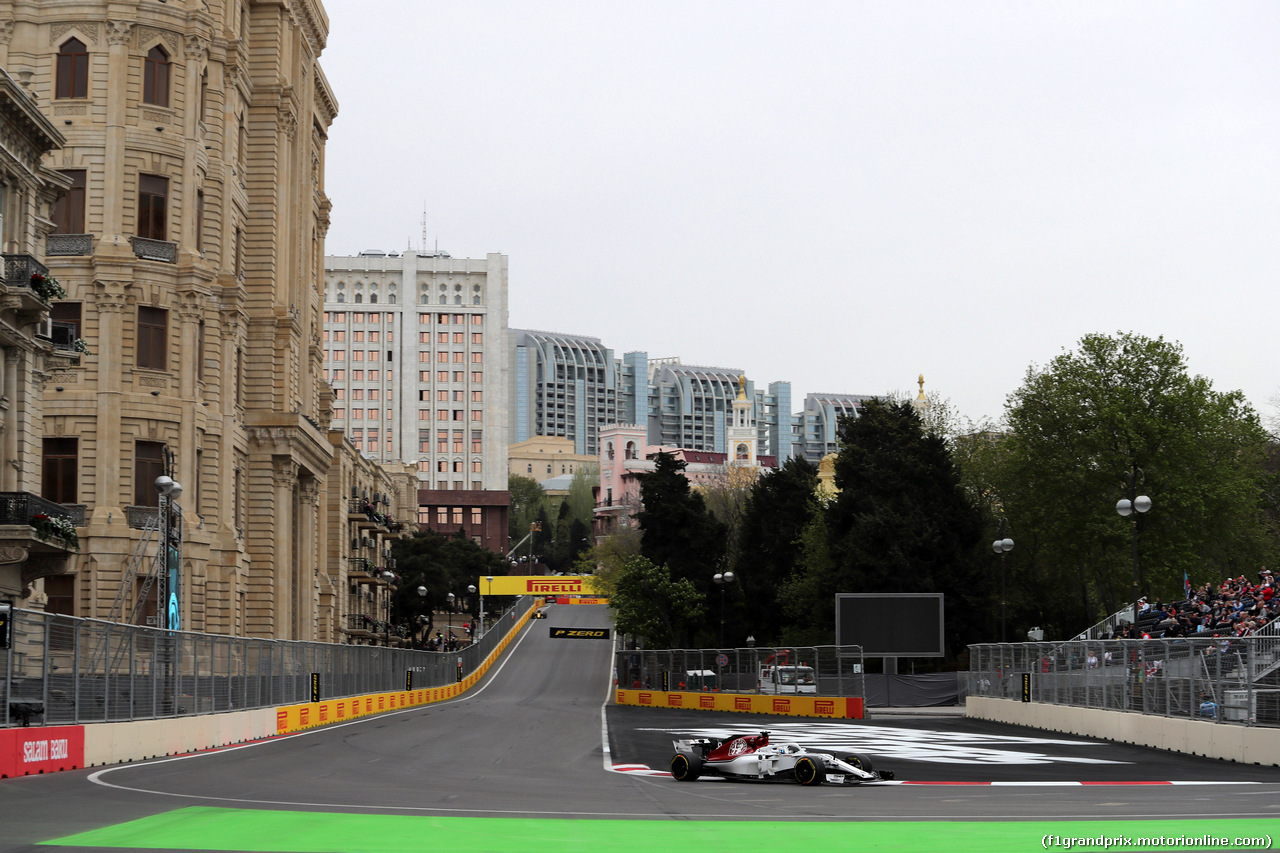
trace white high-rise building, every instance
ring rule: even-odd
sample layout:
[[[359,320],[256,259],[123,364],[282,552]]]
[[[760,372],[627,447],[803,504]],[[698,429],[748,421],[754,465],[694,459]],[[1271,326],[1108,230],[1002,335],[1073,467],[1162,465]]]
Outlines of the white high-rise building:
[[[324,375],[335,391],[333,426],[342,428],[361,452],[380,462],[407,462],[417,466],[422,490],[453,491],[505,490],[507,486],[507,448],[509,424],[508,257],[493,252],[482,259],[453,258],[444,253],[420,254],[410,250],[402,254],[368,250],[357,256],[325,256]]]

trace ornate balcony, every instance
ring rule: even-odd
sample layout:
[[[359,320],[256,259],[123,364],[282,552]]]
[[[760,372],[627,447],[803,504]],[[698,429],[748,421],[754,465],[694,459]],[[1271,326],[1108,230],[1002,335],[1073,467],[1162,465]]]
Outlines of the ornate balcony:
[[[4,268],[4,282],[7,287],[31,289],[31,277],[36,274],[48,275],[48,267],[28,254],[3,254]]]
[[[29,585],[40,578],[67,573],[69,556],[78,546],[52,530],[47,522],[39,526],[40,518],[65,520],[73,525],[77,523],[76,516],[61,505],[25,492],[0,492],[0,564],[21,564],[23,585]],[[83,523],[83,508],[81,508],[79,523]]]
[[[91,255],[93,250],[93,236],[88,234],[52,234],[47,237],[46,256],[82,256]]]
[[[157,261],[168,263],[177,263],[177,243],[131,236],[130,240],[135,256],[141,259]]]

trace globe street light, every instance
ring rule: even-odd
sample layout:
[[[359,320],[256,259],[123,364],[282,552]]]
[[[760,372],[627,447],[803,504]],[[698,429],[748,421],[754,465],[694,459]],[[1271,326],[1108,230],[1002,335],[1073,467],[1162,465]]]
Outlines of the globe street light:
[[[446,597],[449,611],[448,636],[452,638],[452,621],[454,609],[455,593],[449,592]]]
[[[417,587],[417,593],[425,607],[426,598],[428,594],[428,588],[421,585]],[[419,614],[418,619],[420,626],[425,626],[429,629],[430,621],[425,614]]]
[[[996,539],[993,543],[993,551],[1000,556],[1001,576],[1001,642],[1007,642],[1007,610],[1006,577],[1005,554],[1014,548],[1014,541],[1008,537]],[[997,535],[1005,532],[1006,521],[1001,518]]]
[[[724,647],[724,629],[725,621],[724,598],[725,586],[735,581],[735,574],[731,571],[726,571],[722,573],[717,573],[713,576],[713,580],[720,588],[720,628],[719,643],[720,647]]]
[[[476,614],[474,609],[472,611],[472,636],[473,642],[479,639],[479,629],[475,617]],[[474,597],[477,591],[477,587],[473,584],[469,584],[467,588],[469,595]],[[471,604],[474,607],[475,601],[473,597]]]
[[[1138,551],[1138,516],[1147,512],[1152,508],[1152,501],[1147,495],[1136,495],[1138,481],[1142,476],[1141,469],[1134,468],[1128,475],[1129,496],[1118,501],[1116,505],[1116,511],[1121,517],[1131,517],[1131,528],[1133,579],[1132,599],[1133,603],[1132,622],[1133,638],[1138,640],[1137,627],[1139,611],[1139,574]]]

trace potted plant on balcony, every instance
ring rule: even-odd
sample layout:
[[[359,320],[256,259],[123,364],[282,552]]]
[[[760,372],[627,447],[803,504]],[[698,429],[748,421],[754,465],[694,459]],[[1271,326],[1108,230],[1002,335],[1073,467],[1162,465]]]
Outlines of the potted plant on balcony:
[[[62,299],[66,297],[66,292],[57,279],[45,273],[36,272],[31,275],[31,288],[41,299],[47,302],[57,299]]]
[[[60,542],[70,550],[78,550],[78,536],[74,526],[68,518],[61,516],[50,517],[42,512],[31,517],[30,524],[40,538]]]

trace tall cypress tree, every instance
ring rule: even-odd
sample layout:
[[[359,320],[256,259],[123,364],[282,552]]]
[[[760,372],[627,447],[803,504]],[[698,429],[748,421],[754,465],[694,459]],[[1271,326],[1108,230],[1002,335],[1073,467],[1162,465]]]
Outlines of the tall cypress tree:
[[[927,431],[911,403],[871,400],[859,417],[842,420],[840,431],[841,448],[835,463],[835,482],[839,492],[827,511],[833,562],[832,585],[815,604],[818,613],[834,621],[834,594],[863,592],[914,593],[940,592],[945,594],[947,645],[956,654],[969,642],[984,639],[989,617],[980,604],[985,600],[984,577],[978,570],[979,544],[983,536],[981,515],[961,489],[959,476],[944,438]]]
[[[690,579],[698,590],[707,592],[712,584],[712,576],[722,568],[720,564],[725,551],[725,528],[708,510],[701,495],[692,489],[683,472],[687,465],[670,454],[660,453],[655,458],[655,470],[641,477],[641,496],[642,508],[637,517],[642,536],[641,553],[655,564],[668,566],[674,581]]]

